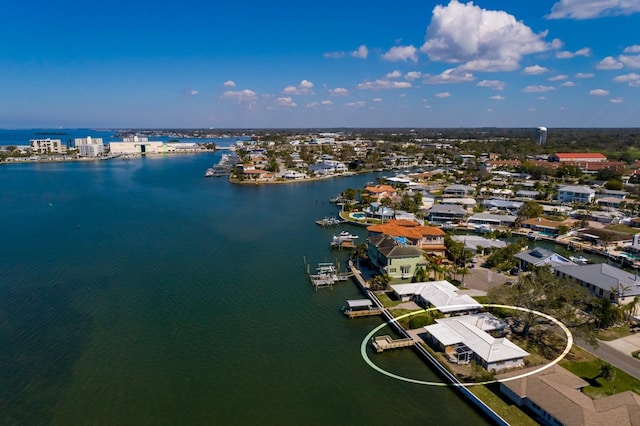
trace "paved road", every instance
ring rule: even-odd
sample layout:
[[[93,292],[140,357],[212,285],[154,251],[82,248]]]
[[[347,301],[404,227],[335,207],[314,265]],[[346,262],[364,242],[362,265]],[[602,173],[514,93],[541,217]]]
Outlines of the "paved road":
[[[634,359],[631,355],[631,351],[640,349],[640,334],[619,339],[609,342],[599,341],[599,346],[596,350],[580,339],[576,339],[576,344],[587,351],[633,376],[640,379],[640,359]],[[632,347],[634,349],[627,350]],[[635,344],[637,340],[638,345]]]

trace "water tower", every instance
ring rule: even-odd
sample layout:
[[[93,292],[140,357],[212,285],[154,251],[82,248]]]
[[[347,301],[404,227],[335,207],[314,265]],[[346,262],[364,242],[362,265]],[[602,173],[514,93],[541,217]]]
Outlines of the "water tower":
[[[538,145],[543,145],[546,143],[547,137],[547,128],[545,127],[538,127],[536,131],[536,140]]]

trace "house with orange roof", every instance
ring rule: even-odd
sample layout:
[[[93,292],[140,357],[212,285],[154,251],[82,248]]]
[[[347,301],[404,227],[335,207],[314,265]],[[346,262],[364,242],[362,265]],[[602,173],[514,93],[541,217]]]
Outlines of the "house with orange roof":
[[[390,185],[382,184],[383,185],[367,186],[365,188],[365,195],[369,196],[371,199],[380,200],[384,198],[391,198],[397,195],[397,191],[394,187]]]
[[[405,244],[419,247],[427,253],[433,254],[439,256],[445,255],[446,247],[444,242],[445,232],[439,228],[431,226],[425,226],[409,220],[399,219],[393,219],[382,224],[372,225],[366,228],[370,236],[386,235],[394,238]]]

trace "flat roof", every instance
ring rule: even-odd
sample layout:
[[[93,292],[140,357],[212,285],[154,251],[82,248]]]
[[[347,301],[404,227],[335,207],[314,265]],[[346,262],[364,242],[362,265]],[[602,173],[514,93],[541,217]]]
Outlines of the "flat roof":
[[[364,307],[368,307],[373,305],[373,302],[369,299],[357,299],[353,300],[347,300],[347,305],[348,303],[349,308]]]

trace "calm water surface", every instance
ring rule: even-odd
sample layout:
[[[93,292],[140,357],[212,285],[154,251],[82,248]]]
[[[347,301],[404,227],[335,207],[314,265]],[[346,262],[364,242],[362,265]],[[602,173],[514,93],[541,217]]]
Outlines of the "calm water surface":
[[[313,292],[304,273],[303,256],[310,262],[344,260],[345,255],[328,249],[333,230],[319,228],[313,220],[338,212],[328,199],[348,187],[358,187],[375,178],[371,175],[293,185],[235,186],[221,179],[203,177],[204,170],[217,160],[219,153],[85,163],[19,164],[0,166],[0,216],[2,227],[0,253],[0,400],[0,424],[105,424],[165,425],[188,424],[416,424],[485,424],[485,420],[452,390],[398,382],[373,371],[362,361],[359,350],[361,339],[381,320],[377,318],[346,320],[339,311],[347,298],[361,297],[353,282]],[[372,356],[377,363],[399,373],[427,380],[438,380],[409,349]],[[350,231],[365,236],[365,230],[353,227]]]

